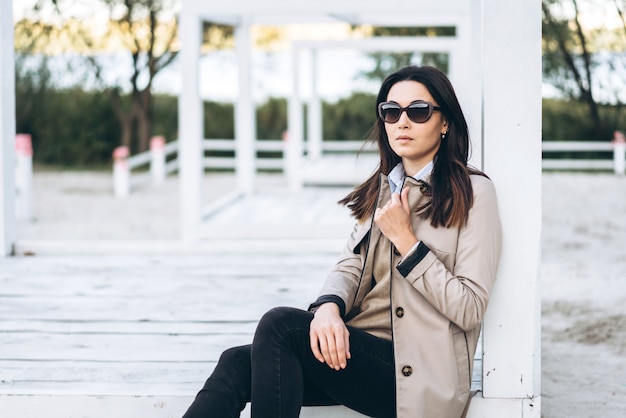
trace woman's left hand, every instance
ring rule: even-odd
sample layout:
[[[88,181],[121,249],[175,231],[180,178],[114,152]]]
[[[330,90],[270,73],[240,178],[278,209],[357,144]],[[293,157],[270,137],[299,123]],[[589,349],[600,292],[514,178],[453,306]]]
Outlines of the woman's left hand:
[[[386,203],[383,207],[375,209],[374,220],[383,234],[391,241],[402,256],[406,255],[408,252],[418,241],[412,229],[410,215],[410,208],[408,198],[409,188],[407,187],[402,190],[401,194],[393,193],[390,201]]]

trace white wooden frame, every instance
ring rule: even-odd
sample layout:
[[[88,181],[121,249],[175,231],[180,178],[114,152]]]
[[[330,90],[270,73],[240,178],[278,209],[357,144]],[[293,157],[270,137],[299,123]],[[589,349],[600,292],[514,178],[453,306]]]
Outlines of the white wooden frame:
[[[318,0],[314,2],[295,2],[291,0],[234,0],[222,2],[183,0],[181,15],[181,29],[183,81],[179,110],[181,146],[180,150],[181,222],[184,240],[194,240],[194,227],[200,222],[201,204],[200,184],[202,176],[202,109],[199,91],[198,57],[200,49],[201,22],[206,19],[228,21],[238,25],[237,36],[240,48],[240,61],[247,63],[243,53],[249,49],[248,25],[252,23],[290,22],[343,19],[355,23],[408,26],[446,21],[451,14],[461,17],[461,35],[470,41],[458,58],[463,62],[470,85],[456,85],[469,121],[480,121],[479,136],[473,141],[480,144],[481,165],[490,175],[496,185],[504,230],[503,252],[498,276],[484,323],[483,392],[473,403],[469,417],[540,418],[540,321],[539,278],[541,207],[541,21],[539,0],[473,0],[466,2],[447,0],[436,2],[421,0],[405,3],[390,11],[388,3],[369,0]],[[15,130],[12,17],[11,2],[2,1],[0,5],[0,79],[2,87],[0,105],[0,141],[2,153],[0,175],[0,249],[6,256],[14,245],[13,146]],[[240,127],[251,121],[248,78],[244,70],[240,76],[242,110],[237,115],[237,140],[241,142],[241,161],[238,167],[255,167],[250,162],[251,125]]]
[[[15,163],[15,100],[13,25],[12,1],[0,1],[0,153],[1,151],[0,161],[0,256],[5,256],[12,253],[15,242],[15,181],[14,177]]]
[[[341,19],[356,23],[405,26],[457,21],[457,38],[465,40],[452,59],[461,63],[463,79],[455,80],[457,91],[472,130],[474,149],[473,161],[488,172],[497,187],[504,230],[503,254],[493,297],[484,322],[483,371],[483,391],[470,410],[470,417],[540,417],[540,303],[538,290],[541,214],[541,24],[539,0],[472,0],[468,2],[448,1],[433,2],[419,1],[401,4],[402,10],[387,11],[388,4],[363,0],[300,2],[281,0],[258,2],[244,0],[214,3],[186,0],[182,6],[183,67],[185,71],[181,101],[181,222],[184,239],[192,240],[200,216],[200,196],[197,192],[201,175],[200,156],[201,125],[198,86],[198,54],[202,19],[238,24],[238,34],[248,33],[243,27],[252,23],[281,23],[307,21],[317,18],[321,21]],[[240,101],[249,97],[249,86],[245,77],[240,74]],[[244,115],[237,114],[236,124],[250,122],[250,113],[247,109]],[[238,166],[255,167],[247,152]],[[247,36],[238,35],[239,47],[249,48]],[[247,130],[246,138],[236,137],[249,147],[253,139]],[[249,170],[245,176],[253,191],[253,175]],[[520,220],[518,208],[523,208],[524,217]]]
[[[471,80],[463,70],[463,51],[469,48],[469,37],[458,36],[452,37],[429,38],[407,37],[382,37],[336,41],[297,41],[292,44],[292,93],[289,98],[288,123],[289,138],[286,163],[288,180],[292,190],[297,190],[303,186],[300,176],[304,147],[304,116],[302,110],[302,99],[299,89],[301,85],[301,54],[307,50],[311,55],[311,94],[308,105],[308,126],[307,159],[319,159],[322,153],[322,126],[321,101],[317,93],[317,69],[316,56],[320,50],[335,49],[350,49],[366,52],[384,51],[391,52],[439,52],[448,53],[450,58],[450,78],[455,85],[464,86],[471,86]],[[480,154],[481,142],[476,142],[473,148],[473,159],[470,163],[481,167]],[[469,125],[477,129],[470,134],[475,138],[480,138],[480,125],[479,112],[472,113],[476,119]],[[447,21],[438,21],[437,25],[457,27],[462,34],[463,21],[451,19]],[[471,103],[471,96],[460,88],[459,96]]]

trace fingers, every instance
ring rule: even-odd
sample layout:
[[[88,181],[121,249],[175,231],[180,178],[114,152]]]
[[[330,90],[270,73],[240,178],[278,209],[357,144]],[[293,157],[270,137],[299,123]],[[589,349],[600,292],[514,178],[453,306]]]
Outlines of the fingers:
[[[349,332],[342,323],[341,325],[334,325],[328,328],[321,330],[311,330],[310,335],[310,344],[313,355],[319,361],[326,364],[333,369],[338,370],[345,368],[347,365],[347,361],[350,357],[349,350]]]
[[[310,346],[313,354],[315,358],[319,361],[323,363],[325,361],[324,357],[320,351],[320,342],[316,332],[311,331],[310,334]]]
[[[401,198],[401,202],[402,206],[405,211],[405,212],[410,213],[410,208],[408,196],[409,194],[409,189],[407,186],[406,188],[402,190]]]

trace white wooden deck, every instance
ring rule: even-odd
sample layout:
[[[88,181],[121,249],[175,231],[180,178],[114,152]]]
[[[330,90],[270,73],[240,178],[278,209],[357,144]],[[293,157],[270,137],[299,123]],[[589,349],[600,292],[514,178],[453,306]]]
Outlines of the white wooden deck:
[[[193,252],[118,254],[94,254],[73,246],[73,253],[2,259],[0,278],[0,417],[29,418],[44,415],[51,418],[86,417],[93,418],[180,417],[214,366],[221,351],[233,345],[250,343],[257,319],[270,307],[283,305],[305,308],[316,296],[326,274],[336,259],[352,226],[347,210],[333,204],[347,190],[328,188],[308,188],[299,193],[267,192],[235,201],[208,219],[205,232],[209,238]],[[306,408],[302,417],[360,416],[338,407]],[[474,386],[480,387],[481,366],[477,361]]]

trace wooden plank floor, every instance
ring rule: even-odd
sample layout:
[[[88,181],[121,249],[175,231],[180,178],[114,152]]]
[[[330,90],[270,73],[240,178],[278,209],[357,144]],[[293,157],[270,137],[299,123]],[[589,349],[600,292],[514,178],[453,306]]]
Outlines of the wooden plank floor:
[[[308,189],[301,194],[275,193],[255,195],[238,201],[208,220],[206,227],[212,239],[205,251],[183,253],[90,254],[88,250],[75,253],[8,258],[0,261],[0,417],[25,418],[44,416],[51,418],[88,417],[92,418],[179,417],[213,368],[219,355],[225,348],[250,342],[257,320],[271,307],[283,305],[305,308],[315,298],[327,273],[335,261],[352,224],[345,210],[336,211],[332,203],[345,194],[341,189]],[[319,409],[311,408],[302,417],[326,417],[334,410],[345,416],[358,416],[336,408]],[[227,235],[233,224],[239,224],[241,237]],[[479,360],[475,368],[475,386],[479,384],[481,369]],[[313,244],[302,237],[317,230]],[[246,231],[257,231],[254,237],[245,237]]]

